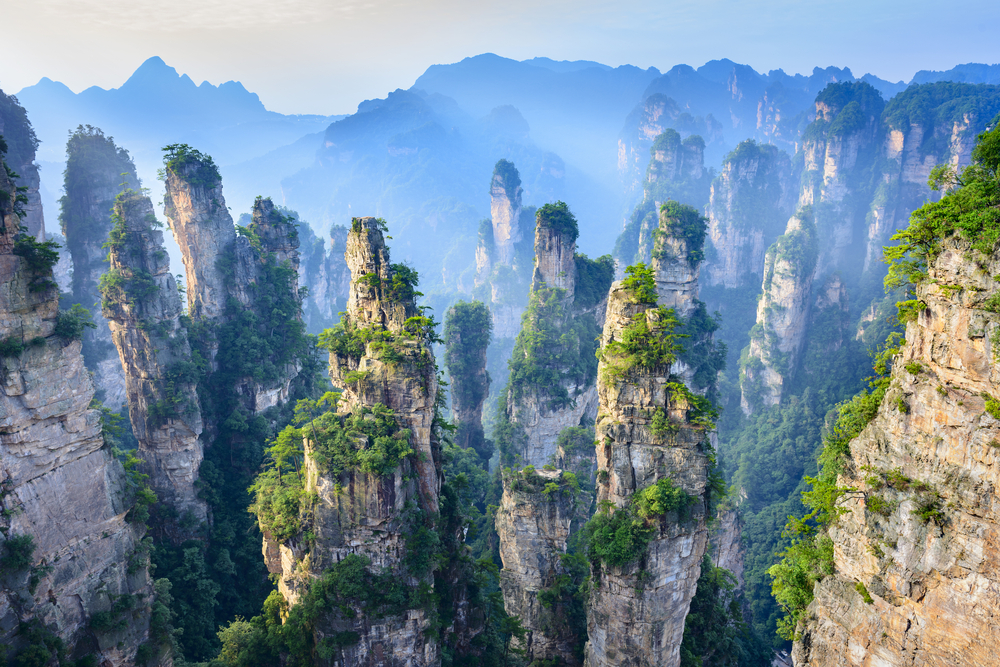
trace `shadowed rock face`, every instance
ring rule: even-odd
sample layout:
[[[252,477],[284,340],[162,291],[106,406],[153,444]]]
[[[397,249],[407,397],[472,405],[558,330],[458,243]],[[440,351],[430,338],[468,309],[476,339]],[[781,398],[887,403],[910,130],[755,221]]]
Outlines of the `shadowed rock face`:
[[[148,197],[133,192],[124,194],[115,202],[115,214],[119,221],[113,233],[109,253],[111,275],[121,278],[121,288],[105,288],[104,309],[124,369],[130,418],[151,483],[159,499],[183,514],[190,513],[200,522],[207,518],[206,504],[197,495],[195,486],[204,449],[199,439],[203,427],[194,374],[183,372],[185,364],[190,365],[191,351],[186,330],[180,321],[182,311],[176,281],[169,271],[169,260],[163,245],[163,233],[156,228],[152,205]]]
[[[125,379],[108,324],[97,305],[102,301],[98,288],[100,277],[109,269],[107,249],[103,247],[113,226],[112,211],[116,197],[125,187],[136,190],[140,187],[132,159],[125,150],[118,147],[98,129],[89,127],[78,129],[67,142],[67,162],[64,178],[65,195],[61,200],[60,222],[72,263],[72,294],[75,301],[89,310],[96,327],[85,332],[83,342],[84,363],[94,372],[96,385],[104,391],[103,404],[114,411],[120,410],[126,402]]]
[[[617,509],[628,506],[636,492],[666,477],[696,499],[685,519],[674,512],[652,520],[654,534],[646,553],[635,561],[618,568],[604,564],[592,569],[593,591],[588,606],[588,641],[584,665],[591,667],[618,665],[679,665],[684,623],[700,572],[700,565],[708,540],[705,499],[708,464],[705,448],[706,430],[688,422],[688,403],[668,389],[668,383],[681,380],[666,365],[652,368],[636,367],[619,379],[599,371],[597,387],[601,403],[597,421],[598,500],[609,500]],[[619,338],[636,315],[650,312],[656,304],[638,304],[619,282],[611,288],[601,347]],[[651,428],[651,416],[656,409],[663,410],[674,427],[672,435],[655,435]]]
[[[863,492],[840,502],[847,511],[828,532],[834,543],[835,575],[820,581],[793,653],[796,665],[814,667],[878,665],[972,666],[996,663],[995,619],[999,613],[1000,518],[997,490],[1000,485],[1000,422],[986,410],[984,396],[1000,396],[996,343],[997,316],[982,309],[984,302],[999,291],[992,276],[1000,272],[1000,260],[995,253],[980,266],[970,260],[968,243],[951,240],[930,268],[929,280],[918,288],[917,295],[928,307],[906,329],[906,341],[893,365],[891,385],[874,420],[850,444],[849,462],[837,483]],[[936,500],[941,516],[929,521],[913,512]],[[882,513],[871,511],[873,496],[882,499]],[[859,581],[873,600],[868,605],[856,587]],[[960,287],[955,293],[934,284]],[[898,471],[891,481],[886,474]]]
[[[523,626],[528,632],[522,647],[528,661],[558,659],[569,665],[579,664],[575,650],[578,638],[567,621],[561,601],[546,607],[539,599],[539,592],[556,585],[556,577],[567,573],[559,558],[566,551],[573,521],[579,514],[575,493],[565,490],[543,493],[547,483],[559,483],[562,471],[540,470],[530,475],[515,473],[504,477],[501,503],[496,515],[496,528],[500,544],[500,554],[504,567],[501,571],[500,579],[506,613],[519,616]]]
[[[124,625],[113,632],[97,634],[97,661],[117,667],[133,664],[136,647],[146,639],[152,589],[143,560],[130,574],[129,565],[135,558],[141,532],[126,521],[128,492],[124,471],[102,439],[99,411],[88,409],[95,390],[83,363],[80,341],[66,341],[55,334],[59,298],[56,289],[30,290],[29,283],[40,276],[31,273],[24,259],[12,253],[14,238],[21,223],[8,200],[0,201],[0,340],[27,343],[21,354],[0,357],[0,478],[3,490],[3,539],[30,534],[35,546],[29,567],[5,575],[0,592],[1,641],[15,650],[24,649],[25,638],[17,633],[18,621],[38,620],[72,647],[82,638],[92,642],[91,615],[111,608],[109,596],[143,594],[145,601],[123,617]],[[13,193],[13,185],[0,167],[0,189]],[[29,568],[50,566],[36,571],[41,578],[31,592]]]

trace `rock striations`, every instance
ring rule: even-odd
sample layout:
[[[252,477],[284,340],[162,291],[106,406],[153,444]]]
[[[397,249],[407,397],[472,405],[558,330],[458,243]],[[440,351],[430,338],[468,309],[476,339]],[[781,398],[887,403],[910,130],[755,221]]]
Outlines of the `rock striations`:
[[[163,239],[149,197],[128,189],[116,198],[114,209],[115,225],[108,238],[110,269],[102,281],[103,315],[107,320],[124,369],[128,408],[134,434],[157,496],[182,515],[190,513],[198,524],[208,518],[205,503],[197,497],[195,485],[204,450],[199,440],[203,425],[196,388],[198,377],[197,367],[193,362],[186,328],[181,323],[182,308],[176,283],[169,271],[169,259],[163,245]]]
[[[453,422],[456,428],[454,443],[464,449],[471,447],[477,451],[483,461],[489,461],[493,451],[492,444],[486,442],[482,421],[484,404],[489,393],[490,379],[487,369],[487,348],[490,342],[492,325],[488,309],[482,302],[476,301],[471,303],[459,302],[449,309],[446,316],[445,331],[446,361],[450,379]]]
[[[103,404],[116,412],[126,403],[125,379],[108,323],[96,305],[102,302],[98,287],[102,275],[108,271],[108,251],[103,247],[113,226],[112,211],[116,196],[124,189],[139,190],[139,182],[134,165],[127,151],[119,147],[97,127],[79,127],[67,142],[67,162],[64,174],[64,195],[61,199],[60,223],[72,261],[72,299],[90,311],[96,327],[85,332],[83,343],[83,355],[88,368],[94,373],[97,386],[103,391]]]
[[[151,589],[140,528],[127,521],[134,487],[102,436],[100,412],[89,408],[95,390],[81,356],[81,344],[58,310],[58,295],[49,282],[52,270],[44,252],[26,238],[14,244],[21,223],[13,208],[13,184],[0,167],[0,190],[10,194],[0,202],[0,440],[0,473],[2,490],[3,578],[0,588],[0,629],[6,658],[16,664],[55,662],[53,634],[64,642],[70,658],[93,655],[99,664],[116,666],[134,665],[137,648],[147,637]]]
[[[434,428],[438,383],[427,327],[432,325],[415,304],[415,274],[405,266],[391,264],[380,219],[355,217],[347,242],[346,259],[352,273],[348,308],[341,325],[323,338],[330,351],[331,380],[343,389],[335,410],[302,429],[305,437],[305,495],[314,498],[308,511],[308,538],[301,532],[280,542],[265,531],[264,551],[270,571],[280,575],[279,590],[288,602],[299,602],[311,583],[340,568],[359,563],[370,576],[386,577],[396,586],[434,591],[433,562],[418,566],[413,558],[430,560],[430,552],[408,557],[409,539],[432,524],[440,508],[441,454]],[[331,665],[377,664],[396,666],[438,665],[440,661],[438,641],[430,633],[432,619],[426,607],[405,598],[391,610],[373,614],[360,599],[322,615],[314,624],[317,644],[349,635],[352,640],[342,643]]]
[[[996,663],[996,619],[1000,614],[997,540],[1000,533],[997,490],[1000,483],[997,443],[1000,439],[997,362],[998,323],[987,304],[995,302],[999,291],[992,276],[1000,272],[997,253],[974,262],[968,242],[946,239],[916,296],[926,307],[907,325],[905,342],[894,362],[889,387],[874,419],[850,444],[847,462],[836,484],[856,491],[845,496],[839,505],[847,511],[829,528],[835,574],[819,582],[794,649],[795,665],[814,667],[885,665],[971,666]]]
[[[21,189],[25,198],[19,223],[27,228],[27,233],[40,240],[45,240],[46,235],[42,203],[40,193],[40,175],[35,160],[39,142],[25,110],[14,96],[7,95],[0,89],[0,134],[7,146],[5,162],[17,175],[13,183]]]
[[[600,410],[597,420],[598,500],[605,505],[594,521],[600,521],[590,551],[602,556],[592,563],[592,591],[588,606],[588,640],[584,665],[591,667],[618,665],[678,665],[685,618],[695,589],[707,543],[706,508],[709,443],[702,412],[705,401],[686,389],[672,370],[673,356],[658,345],[656,355],[644,355],[661,336],[669,339],[672,328],[667,310],[657,308],[653,279],[634,274],[628,280],[615,283],[611,289],[602,341],[602,357],[598,380]],[[641,527],[643,537],[630,541],[615,526],[630,521]],[[660,494],[676,501],[652,506],[642,502]]]

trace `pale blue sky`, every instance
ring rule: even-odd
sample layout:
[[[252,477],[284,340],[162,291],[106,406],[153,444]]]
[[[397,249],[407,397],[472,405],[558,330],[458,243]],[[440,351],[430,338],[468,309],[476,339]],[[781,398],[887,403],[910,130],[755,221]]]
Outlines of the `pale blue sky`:
[[[359,102],[411,84],[430,64],[452,62],[487,51],[519,60],[541,55],[558,60],[584,59],[665,69],[682,62],[697,67],[707,60],[726,57],[764,71],[781,68],[790,73],[811,71],[813,66],[849,66],[858,77],[867,71],[889,80],[908,80],[919,69],[947,69],[962,62],[1000,62],[1000,3],[993,0],[912,1],[894,0],[773,0],[767,3],[730,0],[613,2],[602,0],[508,0],[501,2],[374,0],[134,0],[115,4],[104,0],[1,0],[4,25],[0,42],[0,88],[13,93],[45,76],[64,82],[77,92],[89,86],[116,87],[146,58],[156,55],[197,82],[239,80],[272,110],[288,113],[351,113]]]

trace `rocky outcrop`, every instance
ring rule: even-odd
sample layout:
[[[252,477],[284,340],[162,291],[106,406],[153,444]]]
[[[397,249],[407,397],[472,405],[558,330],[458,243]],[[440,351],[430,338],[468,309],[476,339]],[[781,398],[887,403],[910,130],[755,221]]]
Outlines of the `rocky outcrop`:
[[[569,577],[561,558],[566,552],[573,520],[578,513],[576,489],[569,485],[561,470],[528,470],[505,474],[503,480],[503,495],[496,513],[496,525],[503,568],[500,573],[500,582],[507,614],[518,616],[527,633],[521,646],[529,663],[535,660],[561,660],[560,664],[579,665],[576,648],[580,641],[568,619],[568,609],[558,593],[558,576]]]
[[[308,541],[298,535],[281,543],[266,537],[263,549],[271,571],[280,575],[279,589],[289,602],[295,603],[313,580],[351,555],[362,557],[372,572],[389,576],[409,587],[428,586],[433,590],[433,569],[417,570],[407,559],[407,538],[422,526],[428,527],[439,510],[441,454],[432,428],[438,388],[433,355],[414,296],[415,276],[406,273],[406,267],[391,264],[382,232],[382,222],[373,218],[355,218],[347,241],[346,260],[353,276],[343,325],[331,340],[330,373],[334,384],[343,388],[335,416],[332,412],[323,424],[305,428],[305,493],[316,498],[310,510]],[[436,665],[440,660],[437,640],[427,634],[432,620],[425,607],[414,604],[396,612],[371,617],[357,608],[355,614],[325,613],[316,623],[316,642],[338,633],[353,633],[357,640],[342,648],[334,664]],[[361,420],[391,420],[390,438],[403,438],[410,451],[388,465],[336,465],[329,455],[329,438],[341,428],[339,420],[355,416]],[[382,446],[368,440],[363,430],[346,434],[349,449]],[[354,342],[371,335],[359,350]]]
[[[603,325],[603,302],[584,309],[576,304],[577,262],[591,262],[585,258],[575,258],[575,243],[578,233],[577,224],[565,203],[559,202],[538,210],[535,237],[535,267],[529,307],[516,342],[511,363],[512,379],[506,390],[506,420],[517,426],[519,436],[512,443],[501,443],[507,457],[519,457],[520,465],[544,466],[554,461],[558,436],[566,428],[588,423],[596,416],[597,400],[594,363],[588,358],[593,352],[592,340]],[[607,281],[595,288],[596,293],[603,293],[612,276],[606,275]]]
[[[743,576],[744,570],[745,548],[742,542],[742,522],[740,518],[738,509],[734,508],[719,509],[716,518],[716,523],[711,536],[711,545],[713,562],[715,566],[727,570],[733,574],[736,579],[737,593],[742,589],[744,582]]]
[[[218,320],[224,312],[228,292],[226,275],[218,261],[236,241],[236,229],[222,193],[222,180],[211,158],[183,147],[168,156],[164,172],[166,187],[164,198],[164,212],[182,253],[185,270],[189,315],[196,319]]]
[[[856,489],[839,503],[846,512],[827,531],[833,542],[834,575],[819,582],[794,649],[795,664],[813,667],[867,665],[901,665],[968,666],[994,663],[998,595],[997,509],[999,420],[994,418],[998,383],[996,359],[997,317],[982,308],[999,293],[992,276],[1000,271],[997,254],[972,261],[966,241],[942,240],[943,250],[929,268],[929,279],[917,288],[917,298],[927,306],[907,326],[905,344],[894,360],[889,387],[874,419],[851,443],[847,462],[836,485]]]
[[[665,129],[652,143],[650,150],[650,159],[642,185],[643,197],[632,213],[616,243],[614,255],[619,265],[619,276],[627,265],[637,262],[649,263],[653,252],[659,223],[659,207],[668,200],[674,200],[701,210],[708,203],[712,173],[704,168],[704,142],[700,136],[692,135],[682,141],[679,133],[672,129]]]
[[[121,410],[126,401],[125,377],[107,321],[97,306],[101,301],[98,285],[101,277],[109,268],[108,251],[103,247],[113,226],[112,211],[116,196],[125,189],[139,190],[139,182],[134,165],[127,151],[119,147],[98,128],[81,126],[71,135],[67,144],[67,162],[64,174],[64,192],[59,219],[72,262],[72,299],[90,311],[96,327],[85,332],[83,342],[84,361],[94,374],[97,387],[103,391],[102,402],[113,411]]]
[[[450,377],[452,410],[452,417],[456,430],[454,437],[455,444],[464,449],[471,447],[477,451],[483,461],[488,461],[494,449],[485,439],[482,421],[484,404],[489,392],[490,378],[486,369],[487,359],[487,349],[491,335],[491,323],[489,311],[483,303],[477,301],[471,303],[459,302],[450,308],[446,314],[445,329],[446,363]]]
[[[757,306],[756,324],[751,332],[751,342],[741,362],[741,407],[746,415],[762,406],[777,405],[781,400],[783,387],[796,370],[805,339],[812,296],[812,285],[817,259],[817,235],[810,211],[806,209],[791,217],[785,234],[768,250],[761,296]]]
[[[789,156],[775,147],[748,140],[741,143],[724,161],[721,172],[712,184],[708,208],[710,249],[705,268],[705,284],[736,288],[763,276],[765,251],[783,231],[786,221],[793,213],[797,188]]]
[[[660,316],[655,303],[647,302],[620,282],[611,287],[602,341],[602,359],[598,379],[600,410],[596,423],[598,474],[598,500],[611,502],[611,513],[635,512],[633,500],[637,493],[659,482],[683,490],[690,504],[659,514],[648,514],[640,519],[649,531],[648,547],[629,561],[612,565],[605,561],[592,563],[592,591],[588,606],[588,640],[584,664],[590,667],[609,665],[678,665],[685,620],[695,589],[707,543],[705,490],[708,470],[707,432],[694,420],[692,394],[680,389],[668,358],[652,367],[636,365],[622,368],[627,361],[613,358],[611,344],[622,339],[624,332],[642,317],[655,332]],[[667,423],[658,422],[655,432],[652,427],[654,417]]]
[[[971,163],[971,154],[976,138],[1000,112],[1000,87],[946,82],[911,86],[887,103],[881,119],[884,135],[880,178],[875,191],[868,224],[864,271],[869,272],[879,269],[882,247],[889,243],[890,236],[909,219],[910,212],[918,208],[927,200],[936,200],[940,195],[929,188],[928,179],[933,167],[944,164],[959,172]]]
[[[0,630],[7,660],[56,661],[52,634],[64,642],[69,656],[94,655],[97,663],[119,667],[134,664],[137,647],[147,638],[151,590],[141,529],[127,520],[134,491],[124,470],[102,438],[100,412],[89,408],[95,390],[84,364],[79,340],[57,335],[58,295],[54,288],[30,289],[50,273],[44,268],[31,269],[28,260],[12,252],[20,221],[9,198],[0,201],[0,342],[0,463],[4,573],[0,589]],[[13,185],[0,165],[0,189],[13,194]]]
[[[7,95],[0,89],[0,134],[7,146],[4,162],[17,174],[13,185],[25,189],[21,192],[26,199],[21,207],[20,224],[27,228],[27,233],[39,240],[45,240],[46,236],[43,210],[40,193],[40,176],[35,162],[36,150],[39,143],[25,109],[21,107],[16,97]]]
[[[502,159],[496,164],[491,183],[491,216],[493,228],[493,241],[498,264],[511,265],[514,259],[514,247],[521,239],[520,220],[522,188],[519,174],[511,162]]]
[[[814,207],[818,237],[824,238],[824,247],[819,259],[818,273],[822,275],[837,269],[859,274],[863,266],[864,231],[874,188],[871,172],[876,169],[883,132],[880,121],[885,103],[877,90],[865,82],[831,84],[817,96],[815,104],[816,120],[804,131],[802,143],[803,175],[798,207]]]
[[[317,333],[339,322],[339,313],[345,310],[350,284],[350,271],[344,260],[344,254],[348,232],[347,228],[340,225],[331,226],[329,243],[313,235],[308,223],[299,223],[300,237],[299,285],[308,288],[308,293],[303,300],[303,317],[309,333]]]
[[[107,320],[124,369],[130,421],[153,488],[158,497],[181,515],[189,514],[199,523],[207,518],[206,504],[197,495],[196,484],[204,450],[199,440],[203,427],[196,387],[199,375],[193,362],[186,329],[181,323],[182,308],[176,282],[169,270],[169,261],[149,198],[133,191],[127,191],[117,198],[114,207],[115,226],[108,237],[110,270],[103,286],[103,314]]]

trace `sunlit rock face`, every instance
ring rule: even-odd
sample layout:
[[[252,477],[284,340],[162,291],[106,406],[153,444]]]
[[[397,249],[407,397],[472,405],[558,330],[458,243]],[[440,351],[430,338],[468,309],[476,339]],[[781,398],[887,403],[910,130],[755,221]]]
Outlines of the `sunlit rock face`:
[[[3,490],[1,527],[5,543],[28,534],[35,546],[25,567],[6,572],[0,590],[0,634],[5,645],[15,652],[25,649],[28,641],[18,624],[40,622],[73,649],[82,641],[81,650],[95,654],[99,662],[116,667],[134,664],[136,648],[147,638],[151,585],[145,560],[139,551],[142,531],[126,520],[131,503],[125,472],[102,438],[99,411],[89,408],[95,389],[83,362],[80,342],[57,336],[58,290],[44,285],[52,274],[32,271],[23,257],[13,254],[14,240],[22,223],[7,198],[0,202],[0,338],[7,345],[24,344],[20,353],[9,347],[0,360],[0,470]],[[90,627],[94,613],[111,610],[111,597],[124,595],[139,596],[134,610],[124,615],[120,626],[110,631],[95,632]],[[0,168],[0,190],[14,193],[14,184]]]
[[[169,260],[163,245],[163,235],[156,224],[151,202],[147,196],[132,192],[121,195],[115,205],[115,216],[118,221],[109,250],[111,276],[121,277],[122,287],[104,289],[104,310],[124,371],[130,419],[151,484],[159,499],[173,508],[181,515],[190,514],[200,523],[208,517],[206,503],[197,496],[196,483],[204,447],[199,440],[203,427],[195,378],[178,378],[175,370],[192,359],[187,331],[180,321],[182,310],[176,282],[169,270]],[[129,283],[144,280],[141,292]]]
[[[916,296],[928,305],[906,329],[906,342],[893,364],[892,382],[874,420],[850,444],[849,461],[837,484],[858,490],[840,503],[847,511],[828,532],[833,541],[835,574],[820,581],[793,653],[795,664],[812,667],[879,665],[973,666],[996,663],[995,620],[998,614],[1000,516],[998,506],[1000,421],[992,416],[985,399],[1000,394],[996,357],[997,316],[983,309],[983,303],[999,291],[992,276],[1000,272],[1000,262],[995,253],[981,264],[970,260],[966,242],[948,240]],[[861,593],[862,586],[872,600],[868,604]],[[957,293],[938,285],[957,286]]]

